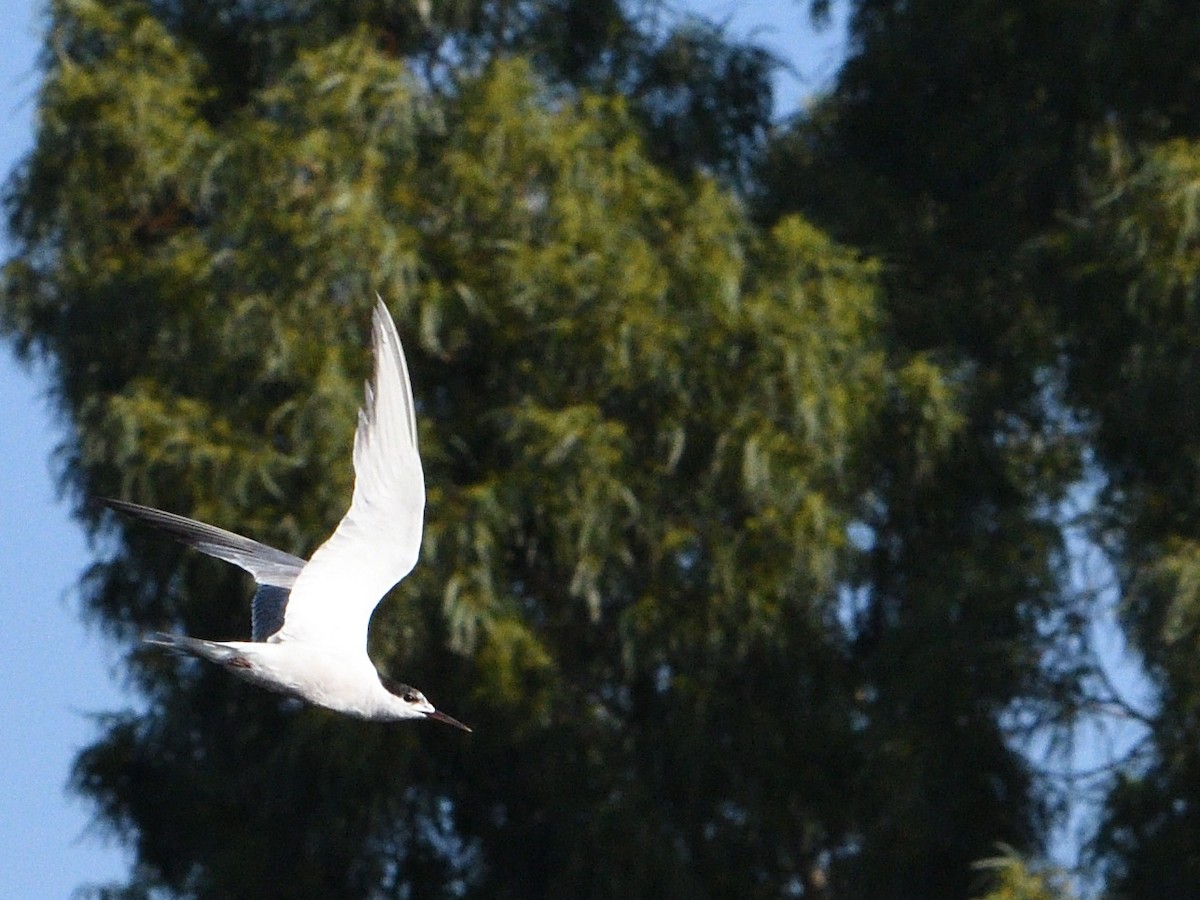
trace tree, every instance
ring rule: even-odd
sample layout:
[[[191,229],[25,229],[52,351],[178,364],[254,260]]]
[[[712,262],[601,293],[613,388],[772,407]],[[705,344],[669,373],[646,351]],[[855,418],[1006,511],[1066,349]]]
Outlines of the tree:
[[[874,749],[905,748],[874,757],[881,774],[865,849],[854,879],[855,895],[966,896],[971,884],[964,860],[983,858],[999,833],[1025,853],[1036,853],[1052,814],[1052,793],[1011,749],[1034,729],[1065,724],[1083,701],[1084,667],[1077,651],[1088,609],[1071,587],[1057,509],[1082,470],[1084,439],[1062,400],[1063,383],[1057,368],[1057,312],[1021,254],[1055,219],[1058,185],[1072,180],[1074,131],[1062,123],[1085,118],[1093,99],[1073,91],[1090,60],[1087,42],[1072,39],[1093,21],[1078,4],[946,3],[851,3],[849,54],[829,95],[774,136],[762,162],[755,214],[764,224],[796,211],[881,260],[884,342],[892,359],[911,365],[934,360],[953,386],[959,423],[951,440],[918,463],[889,449],[907,443],[908,417],[883,421],[861,589],[862,611],[852,655],[877,701],[869,721]],[[914,818],[930,829],[912,841]]]
[[[1111,132],[1098,145],[1085,200],[1063,236],[1064,292],[1070,305],[1071,400],[1095,417],[1094,445],[1108,475],[1097,518],[1113,549],[1123,593],[1123,618],[1130,640],[1140,653],[1158,696],[1157,708],[1144,714],[1151,742],[1111,786],[1094,853],[1114,888],[1132,896],[1194,896],[1200,877],[1200,820],[1194,811],[1200,768],[1195,711],[1200,694],[1197,665],[1198,605],[1198,511],[1194,462],[1199,451],[1195,372],[1199,334],[1195,312],[1200,267],[1197,263],[1196,193],[1200,180],[1200,148],[1195,141],[1172,140],[1136,149]]]
[[[729,192],[703,174],[681,178],[654,163],[640,136],[653,123],[620,99],[552,88],[521,58],[490,60],[446,83],[408,63],[388,28],[367,14],[311,32],[245,4],[217,9],[70,0],[52,8],[37,147],[11,186],[11,227],[21,245],[5,268],[3,328],[22,351],[54,361],[58,407],[71,428],[61,472],[85,522],[113,548],[83,582],[88,609],[123,645],[145,711],[113,714],[77,763],[76,783],[138,855],[130,883],[112,894],[351,896],[766,896],[854,885],[857,859],[895,837],[899,823],[876,812],[889,772],[911,770],[901,708],[856,663],[846,603],[864,555],[847,530],[869,516],[880,420],[915,488],[960,431],[955,388],[929,359],[890,363],[880,343],[876,268],[797,217],[758,229]],[[135,643],[142,629],[172,627],[219,638],[245,632],[247,589],[240,574],[102,516],[90,496],[117,493],[223,525],[301,554],[311,551],[341,514],[350,492],[349,446],[368,355],[363,346],[372,291],[387,296],[404,334],[418,399],[430,508],[421,565],[374,621],[372,653],[477,729],[472,739],[416,728],[381,728],[290,705],[202,666],[181,665]],[[1030,801],[1013,755],[992,760],[1009,796],[984,798],[995,809],[950,854],[936,848],[946,831],[920,828],[945,808],[909,810],[914,861],[949,860],[958,885],[981,841],[1024,834]],[[988,723],[1010,694],[1000,690],[981,701],[972,723]],[[944,785],[925,760],[906,797]],[[889,771],[873,767],[881,734],[900,748]],[[985,644],[1015,648],[1021,629]],[[980,813],[973,793],[954,823]]]
[[[761,221],[800,211],[835,236],[881,258],[889,351],[931,354],[963,380],[968,458],[934,475],[942,499],[915,512],[894,500],[880,504],[884,521],[902,514],[892,545],[909,549],[886,558],[874,584],[908,584],[912,572],[936,571],[939,588],[970,584],[954,569],[962,535],[983,519],[1011,536],[1052,517],[1066,484],[1087,472],[1102,492],[1087,528],[1117,571],[1126,628],[1161,695],[1158,711],[1124,710],[1151,728],[1150,752],[1133,757],[1115,776],[1093,860],[1128,897],[1195,894],[1195,755],[1188,723],[1196,697],[1188,632],[1193,578],[1193,357],[1195,134],[1195,16],[1181,3],[862,2],[851,3],[850,53],[829,96],[775,137],[765,157],[757,206]],[[1009,571],[1044,601],[1025,606],[1062,640],[1050,660],[1062,677],[1025,697],[1041,697],[1043,721],[1066,722],[1112,695],[1086,657],[1088,605],[1075,599],[1065,578],[1053,586],[1054,541],[1048,536]],[[981,544],[969,557],[982,573],[992,550]],[[919,635],[924,620],[912,613],[897,626]],[[930,603],[921,591],[902,591],[913,606]],[[924,541],[931,525],[941,525],[941,541]]]

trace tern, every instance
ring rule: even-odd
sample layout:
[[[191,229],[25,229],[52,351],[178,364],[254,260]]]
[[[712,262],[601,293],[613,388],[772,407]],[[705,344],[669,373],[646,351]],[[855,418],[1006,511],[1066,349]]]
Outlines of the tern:
[[[384,595],[415,567],[421,543],[425,494],[413,397],[405,357],[395,325],[381,298],[377,300],[372,323],[375,370],[359,415],[353,450],[355,480],[350,508],[335,530],[308,561],[234,533],[186,517],[121,500],[105,499],[107,506],[161,528],[197,550],[246,569],[258,584],[252,602],[251,641],[212,641],[161,633],[147,638],[147,642],[211,661],[247,681],[341,713],[372,720],[432,719],[468,731],[472,729],[435,708],[419,690],[379,675],[366,650],[369,619]]]

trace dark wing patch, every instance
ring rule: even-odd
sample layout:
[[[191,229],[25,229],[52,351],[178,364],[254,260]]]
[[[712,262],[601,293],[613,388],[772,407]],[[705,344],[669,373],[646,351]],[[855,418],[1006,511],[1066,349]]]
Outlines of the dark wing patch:
[[[287,602],[290,596],[290,588],[266,584],[260,584],[252,600],[252,641],[263,642],[280,630],[283,625]]]
[[[120,500],[101,498],[103,503],[113,509],[161,528],[182,542],[209,555],[237,565],[252,574],[259,584],[291,588],[307,562],[303,559],[242,536],[183,516]]]

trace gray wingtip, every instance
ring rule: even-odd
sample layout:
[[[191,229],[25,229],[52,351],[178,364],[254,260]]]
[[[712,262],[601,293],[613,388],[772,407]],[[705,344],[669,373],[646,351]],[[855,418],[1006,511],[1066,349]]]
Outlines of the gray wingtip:
[[[376,297],[377,301],[373,311],[374,344],[378,348],[385,343],[394,343],[397,347],[401,346],[398,333],[394,319],[381,296],[377,292]]]
[[[138,511],[142,508],[137,504],[115,498],[96,495],[94,498],[97,502],[111,510],[115,511],[131,513]]]
[[[377,331],[390,332],[396,332],[394,320],[386,304],[380,294],[376,292],[376,302],[373,312],[373,323]]]
[[[378,291],[375,296],[377,300],[372,317],[372,343],[375,366],[371,380],[367,382],[365,408],[368,422],[373,422],[375,417],[375,394],[380,388],[380,383],[385,371],[394,367],[399,379],[405,411],[404,424],[414,448],[418,441],[418,435],[412,391],[406,356],[394,319]],[[360,430],[363,421],[360,417]]]

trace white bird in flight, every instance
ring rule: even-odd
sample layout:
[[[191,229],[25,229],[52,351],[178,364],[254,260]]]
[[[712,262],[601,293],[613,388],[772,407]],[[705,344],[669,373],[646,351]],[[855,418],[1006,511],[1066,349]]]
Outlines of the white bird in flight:
[[[204,553],[240,566],[254,576],[258,586],[252,602],[252,641],[208,641],[180,635],[157,634],[146,641],[215,662],[228,671],[251,682],[342,713],[373,720],[432,719],[469,731],[467,726],[436,709],[419,690],[380,675],[366,652],[370,616],[386,592],[413,569],[420,550],[425,496],[413,397],[403,350],[393,320],[380,298],[373,314],[374,379],[366,385],[366,403],[360,411],[353,452],[355,483],[350,507],[334,532],[308,561],[237,534],[175,514],[119,500],[104,500],[108,506],[157,526]]]

